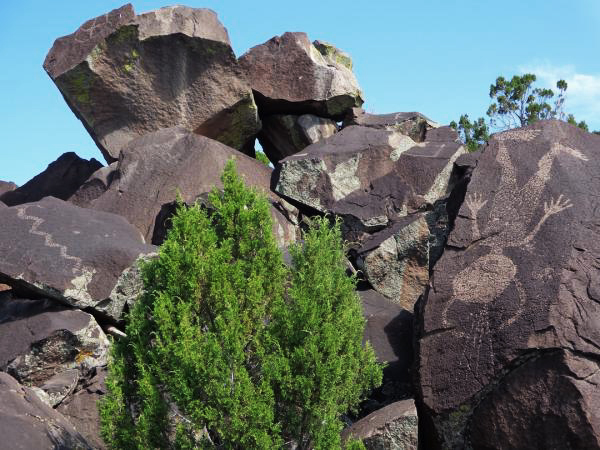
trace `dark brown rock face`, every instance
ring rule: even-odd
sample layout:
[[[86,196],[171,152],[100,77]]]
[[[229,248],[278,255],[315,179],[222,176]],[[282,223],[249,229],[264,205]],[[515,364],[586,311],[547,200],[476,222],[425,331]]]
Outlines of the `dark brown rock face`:
[[[90,133],[109,163],[117,159],[121,148],[135,137],[163,128],[179,125],[189,130],[212,137],[238,149],[249,149],[260,126],[251,90],[231,48],[227,32],[213,11],[206,9],[194,9],[181,6],[166,7],[147,13],[135,16],[131,4],[87,22],[73,34],[58,39],[46,57],[44,67],[63,95],[68,104]]]
[[[155,252],[155,246],[145,245],[139,232],[122,217],[104,212],[81,208],[53,197],[47,197],[38,202],[5,208],[0,216],[0,280],[22,291],[54,299],[82,309],[89,308],[119,320],[124,305],[111,301],[111,293],[123,272],[134,264],[139,255]]]
[[[308,113],[300,116],[288,115],[271,115],[262,118],[262,129],[258,136],[259,141],[265,153],[271,161],[276,162],[286,157],[297,153],[309,145],[331,136],[337,131],[337,125],[334,120],[322,118]]]
[[[439,127],[439,125],[418,112],[402,112],[386,114],[373,114],[367,113],[361,108],[352,108],[344,119],[343,127],[355,125],[400,132],[410,137],[416,142],[420,142],[424,141],[428,130]]]
[[[41,401],[32,389],[22,386],[8,374],[0,372],[0,436],[2,436],[2,447],[8,449],[33,449],[80,450],[93,448],[64,416]]]
[[[128,219],[148,240],[160,245],[165,234],[161,228],[164,222],[174,211],[174,203],[178,190],[184,202],[191,204],[197,199],[211,191],[214,186],[221,187],[220,177],[228,159],[235,158],[237,169],[247,184],[256,188],[267,194],[272,205],[272,214],[275,220],[274,231],[281,244],[295,240],[295,226],[285,215],[284,201],[270,191],[271,169],[258,161],[220,143],[211,139],[191,133],[184,129],[176,127],[157,131],[134,140],[123,149],[114,175],[107,191],[96,199],[87,203],[88,207],[121,215]],[[288,204],[290,211],[295,209]]]
[[[114,177],[117,173],[117,162],[115,162],[99,169],[89,176],[89,177],[68,200],[70,202],[78,206],[87,207],[94,200],[104,193],[108,188],[112,182]]]
[[[23,384],[40,388],[48,395],[50,404],[53,406],[61,402],[75,387],[79,379],[84,379],[92,369],[107,364],[109,341],[92,316],[79,310],[68,309],[50,300],[31,300],[14,298],[4,295],[0,302],[0,371],[6,371]]]
[[[100,434],[100,420],[97,403],[106,393],[106,389],[104,381],[106,374],[106,368],[98,368],[95,375],[91,379],[80,386],[77,391],[65,399],[56,409],[60,413],[64,415],[77,429],[94,448],[102,450],[105,446]]]
[[[255,92],[257,103],[262,115],[279,114],[309,114],[341,120],[349,109],[361,105],[363,101],[358,83],[352,72],[352,64],[349,57],[331,45],[320,42],[311,43],[305,33],[288,33],[273,38],[263,44],[254,47],[240,57],[239,61],[246,71],[252,88]]]
[[[343,431],[342,436],[343,441],[350,438],[360,439],[368,450],[392,449],[397,450],[418,450],[418,419],[414,401],[411,399],[395,402],[370,414]]]
[[[523,449],[554,448],[600,448],[600,268],[600,223],[598,218],[600,183],[600,138],[559,121],[542,121],[531,126],[494,135],[479,158],[445,252],[435,267],[429,291],[418,308],[418,377],[421,432],[426,448]]]
[[[93,158],[89,161],[81,158],[73,152],[66,152],[48,166],[46,170],[39,174],[22,186],[0,195],[0,200],[9,206],[38,201],[47,196],[52,196],[66,201],[90,176],[94,172],[102,167],[102,164]]]

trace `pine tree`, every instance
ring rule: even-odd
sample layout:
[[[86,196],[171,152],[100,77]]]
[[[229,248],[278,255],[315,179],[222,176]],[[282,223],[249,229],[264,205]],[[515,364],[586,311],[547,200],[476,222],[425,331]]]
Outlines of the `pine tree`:
[[[223,175],[224,192],[213,191],[209,198],[211,214],[197,205],[190,208],[180,205],[158,257],[143,266],[144,293],[135,304],[127,320],[126,338],[114,343],[107,381],[107,394],[100,405],[103,436],[108,446],[115,449],[180,448],[280,448],[291,439],[304,447],[339,448],[339,414],[356,405],[366,390],[381,381],[381,368],[376,364],[372,350],[361,345],[364,322],[352,280],[344,274],[339,226],[329,230],[323,222],[305,235],[305,245],[293,247],[294,268],[291,273],[285,267],[271,231],[271,218],[266,198],[247,188],[236,174],[234,162],[228,162]]]

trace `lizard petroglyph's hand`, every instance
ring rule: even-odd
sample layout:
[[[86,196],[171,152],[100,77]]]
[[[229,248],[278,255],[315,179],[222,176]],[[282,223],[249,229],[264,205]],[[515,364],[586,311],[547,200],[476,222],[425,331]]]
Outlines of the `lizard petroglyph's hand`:
[[[466,206],[470,211],[473,219],[476,219],[477,215],[479,211],[487,202],[487,200],[483,200],[482,196],[478,192],[473,194],[469,194],[466,201]]]
[[[544,212],[546,217],[560,212],[564,210],[573,206],[569,199],[565,198],[563,201],[563,196],[561,193],[556,200],[552,199],[548,202],[544,202]]]

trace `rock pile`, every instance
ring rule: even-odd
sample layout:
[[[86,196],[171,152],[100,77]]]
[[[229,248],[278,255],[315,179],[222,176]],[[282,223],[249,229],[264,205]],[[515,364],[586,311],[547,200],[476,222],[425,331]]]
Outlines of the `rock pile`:
[[[383,385],[363,404],[362,413],[343,434],[362,439],[368,448],[430,449],[471,448],[600,448],[600,177],[600,138],[554,120],[494,135],[484,151],[468,155],[455,131],[413,111],[375,116],[362,110],[363,97],[348,54],[325,42],[309,40],[305,33],[284,33],[236,58],[226,31],[213,11],[176,6],[136,15],[129,4],[85,23],[73,34],[56,40],[43,66],[97,144],[108,166],[67,152],[22,187],[0,180],[0,428],[6,448],[102,448],[96,402],[103,394],[110,334],[122,334],[123,316],[141,292],[139,261],[154,257],[165,237],[178,194],[185,203],[206,202],[227,160],[233,157],[245,182],[265,193],[271,205],[273,232],[284,254],[288,245],[299,239],[304,217],[324,213],[341,220],[348,247],[349,269],[357,275],[366,324],[365,339],[372,343],[379,361],[387,364]],[[254,159],[257,138],[275,169]]]

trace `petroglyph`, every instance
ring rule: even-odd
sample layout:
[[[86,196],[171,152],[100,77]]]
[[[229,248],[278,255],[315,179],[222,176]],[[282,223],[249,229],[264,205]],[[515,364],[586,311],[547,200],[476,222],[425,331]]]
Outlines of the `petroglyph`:
[[[521,317],[526,297],[525,291],[517,277],[517,267],[510,257],[504,254],[505,249],[518,247],[530,251],[532,242],[548,218],[573,206],[570,200],[562,195],[544,202],[542,216],[534,226],[533,215],[541,201],[541,196],[549,180],[553,162],[561,153],[584,161],[589,159],[579,151],[558,143],[550,143],[550,150],[539,159],[536,173],[520,188],[517,183],[516,171],[505,143],[512,140],[528,142],[539,136],[540,130],[514,130],[497,135],[495,139],[498,144],[496,159],[501,169],[500,183],[492,200],[486,229],[481,234],[478,223],[478,216],[488,201],[483,199],[482,195],[477,193],[466,196],[465,205],[470,214],[472,233],[471,242],[484,238],[478,245],[489,247],[490,251],[476,260],[454,277],[452,284],[453,292],[450,300],[442,312],[442,321],[444,326],[452,327],[447,318],[448,311],[455,301],[480,304],[482,308],[481,313],[477,320],[487,323],[489,329],[489,306],[512,284],[517,291],[519,302],[516,312],[494,330],[501,330],[509,326]],[[452,330],[454,334],[464,336],[464,333]]]
[[[27,211],[30,206],[22,206],[17,208],[17,216],[22,220],[29,220],[33,221],[28,233],[44,238],[44,246],[51,248],[58,248],[60,257],[73,262],[72,272],[74,277],[71,281],[72,288],[66,289],[63,295],[66,299],[75,298],[78,302],[82,301],[86,303],[86,306],[92,306],[94,302],[87,290],[88,286],[96,272],[93,268],[86,267],[83,262],[79,257],[68,254],[68,247],[56,242],[51,234],[40,230],[39,228],[46,220],[36,216],[27,214]]]

